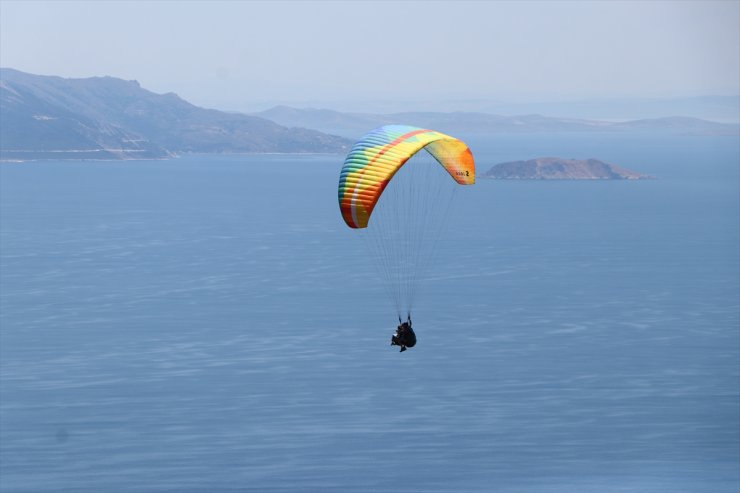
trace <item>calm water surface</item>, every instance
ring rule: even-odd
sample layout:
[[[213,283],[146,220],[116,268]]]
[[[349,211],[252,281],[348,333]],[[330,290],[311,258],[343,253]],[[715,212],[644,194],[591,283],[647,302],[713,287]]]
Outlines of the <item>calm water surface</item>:
[[[496,162],[547,155],[598,158],[658,176],[658,180],[634,182],[481,182],[458,193],[452,222],[439,247],[440,259],[419,296],[415,316],[419,345],[403,355],[388,346],[395,316],[360,242],[342,223],[336,203],[336,185],[343,156],[193,156],[171,161],[110,163],[32,163],[0,166],[0,488],[3,492],[96,491],[270,491],[737,492],[740,485],[738,194],[738,140],[734,138],[595,136],[469,137],[483,171]]]

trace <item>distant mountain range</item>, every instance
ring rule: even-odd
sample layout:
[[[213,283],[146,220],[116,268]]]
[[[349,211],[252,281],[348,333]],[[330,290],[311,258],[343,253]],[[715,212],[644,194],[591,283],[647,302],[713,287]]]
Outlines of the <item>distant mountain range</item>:
[[[110,159],[165,158],[179,153],[314,152],[346,152],[352,143],[347,139],[313,130],[285,127],[264,118],[205,109],[191,104],[172,93],[156,94],[141,88],[138,82],[108,77],[77,79],[34,75],[3,67],[0,71],[0,160],[54,159]]]
[[[594,159],[581,160],[552,157],[545,157],[524,161],[516,161],[496,164],[484,174],[485,178],[508,180],[628,180],[651,179],[652,177]]]
[[[623,98],[577,99],[566,101],[556,101],[506,102],[480,98],[458,98],[440,102],[426,101],[425,107],[434,107],[439,111],[469,111],[493,114],[514,115],[539,114],[552,117],[615,121],[624,121],[659,118],[671,115],[677,115],[727,123],[737,123],[740,119],[740,95],[728,96],[713,95],[689,97]],[[424,107],[418,102],[416,106]],[[377,113],[388,111],[373,111]]]
[[[362,113],[385,114],[433,111],[442,113],[457,112],[470,112],[500,115],[540,115],[560,118],[613,121],[627,121],[677,116],[691,117],[710,121],[728,123],[740,123],[740,94],[730,95],[708,95],[685,97],[672,96],[654,97],[610,97],[561,100],[506,101],[497,99],[493,92],[486,97],[466,97],[452,95],[423,97],[412,99],[346,99],[314,100],[310,106],[298,99],[275,99],[272,105],[253,100],[229,101],[222,99],[214,102],[218,107],[227,111],[233,110],[253,114],[278,105],[299,108],[328,108],[347,113]]]
[[[434,129],[457,136],[461,133],[476,134],[511,133],[597,132],[658,132],[691,135],[740,135],[740,124],[719,123],[690,117],[670,117],[620,122],[612,122],[580,119],[548,117],[536,115],[505,116],[474,112],[452,112],[448,113],[428,112],[411,112],[387,114],[357,113],[346,113],[325,109],[301,109],[285,106],[277,106],[268,110],[253,114],[286,126],[310,128],[355,139],[360,137],[370,130],[382,125],[399,123]]]
[[[398,123],[430,128],[457,136],[517,133],[602,132],[666,133],[684,135],[740,135],[740,125],[714,122],[688,117],[671,117],[620,122],[548,117],[537,115],[504,116],[480,112],[413,112],[382,114],[340,112],[327,109],[300,109],[281,105],[256,114],[231,113],[194,106],[173,93],[157,94],[142,88],[138,82],[106,77],[75,79],[34,75],[3,67],[0,71],[0,161],[20,161],[38,159],[140,159],[166,158],[182,153],[346,153],[355,140],[374,128],[385,124]]]

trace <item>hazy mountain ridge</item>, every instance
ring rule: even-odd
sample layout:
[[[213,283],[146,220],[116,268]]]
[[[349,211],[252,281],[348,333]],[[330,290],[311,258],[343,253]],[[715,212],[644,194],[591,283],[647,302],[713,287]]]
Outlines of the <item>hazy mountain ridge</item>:
[[[661,118],[667,115],[678,115],[712,121],[730,123],[737,123],[740,118],[740,95],[705,95],[707,96],[650,98],[642,97],[626,97],[579,99],[560,101],[505,102],[481,98],[458,98],[445,103],[445,111],[458,110],[507,115],[536,114],[554,117],[614,121],[629,121]]]
[[[53,76],[38,76],[3,67],[0,76],[0,160],[55,159],[111,159],[164,158],[181,153],[300,152],[346,152],[355,140],[377,126],[394,123],[410,124],[434,129],[460,136],[467,134],[584,132],[660,132],[685,135],[740,135],[740,125],[713,122],[689,117],[670,117],[619,122],[613,122],[535,115],[504,116],[480,112],[406,112],[385,114],[347,113],[325,109],[304,109],[282,106],[251,115],[219,111],[195,106],[173,93],[157,94],[142,88],[138,82],[109,77],[70,79]]]
[[[629,170],[613,164],[606,163],[596,159],[579,160],[575,159],[566,159],[554,157],[543,157],[529,160],[500,163],[490,168],[483,176],[490,179],[529,180],[632,180],[651,179],[652,177]]]
[[[401,123],[434,129],[449,133],[522,133],[553,132],[665,132],[696,135],[740,135],[740,124],[719,123],[690,117],[668,117],[621,122],[549,117],[535,114],[514,116],[507,116],[478,112],[408,112],[388,114],[356,113],[346,113],[324,109],[301,109],[285,106],[277,106],[268,110],[253,114],[287,126],[301,126],[353,138],[357,138],[373,128],[390,123]]]
[[[98,77],[79,79],[32,75],[4,67],[0,72],[0,103],[2,123],[0,127],[0,159],[17,160],[45,158],[76,159],[84,158],[103,159],[160,158],[183,152],[205,153],[214,152],[344,152],[352,143],[342,138],[303,128],[287,128],[269,120],[254,116],[222,112],[194,106],[173,93],[157,94],[144,89],[135,81],[126,81],[111,77]]]

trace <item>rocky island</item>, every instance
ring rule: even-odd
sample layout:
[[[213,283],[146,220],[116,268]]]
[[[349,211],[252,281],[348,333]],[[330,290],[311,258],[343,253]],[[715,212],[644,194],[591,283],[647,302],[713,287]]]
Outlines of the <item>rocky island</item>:
[[[650,179],[654,177],[635,172],[624,168],[595,159],[580,160],[576,159],[566,159],[554,157],[544,157],[523,161],[515,161],[496,164],[484,174],[484,178],[515,180],[633,180]]]

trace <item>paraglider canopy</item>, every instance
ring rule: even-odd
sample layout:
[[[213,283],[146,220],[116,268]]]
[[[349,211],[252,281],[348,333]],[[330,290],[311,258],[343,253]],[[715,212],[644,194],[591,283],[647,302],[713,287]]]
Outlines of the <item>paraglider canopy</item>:
[[[356,143],[346,158],[340,175],[339,188],[339,203],[342,215],[348,226],[352,228],[367,228],[373,210],[384,190],[397,171],[414,155],[423,149],[429,152],[447,171],[451,177],[461,185],[470,185],[475,183],[475,167],[473,155],[466,144],[460,140],[437,131],[404,125],[387,125],[373,130]]]
[[[467,145],[459,139],[433,130],[404,125],[387,125],[371,131],[355,144],[345,159],[339,178],[338,195],[340,211],[345,222],[364,242],[380,276],[383,286],[396,308],[398,316],[411,313],[417,290],[439,242],[454,196],[461,185],[475,184],[475,167],[473,155]]]

